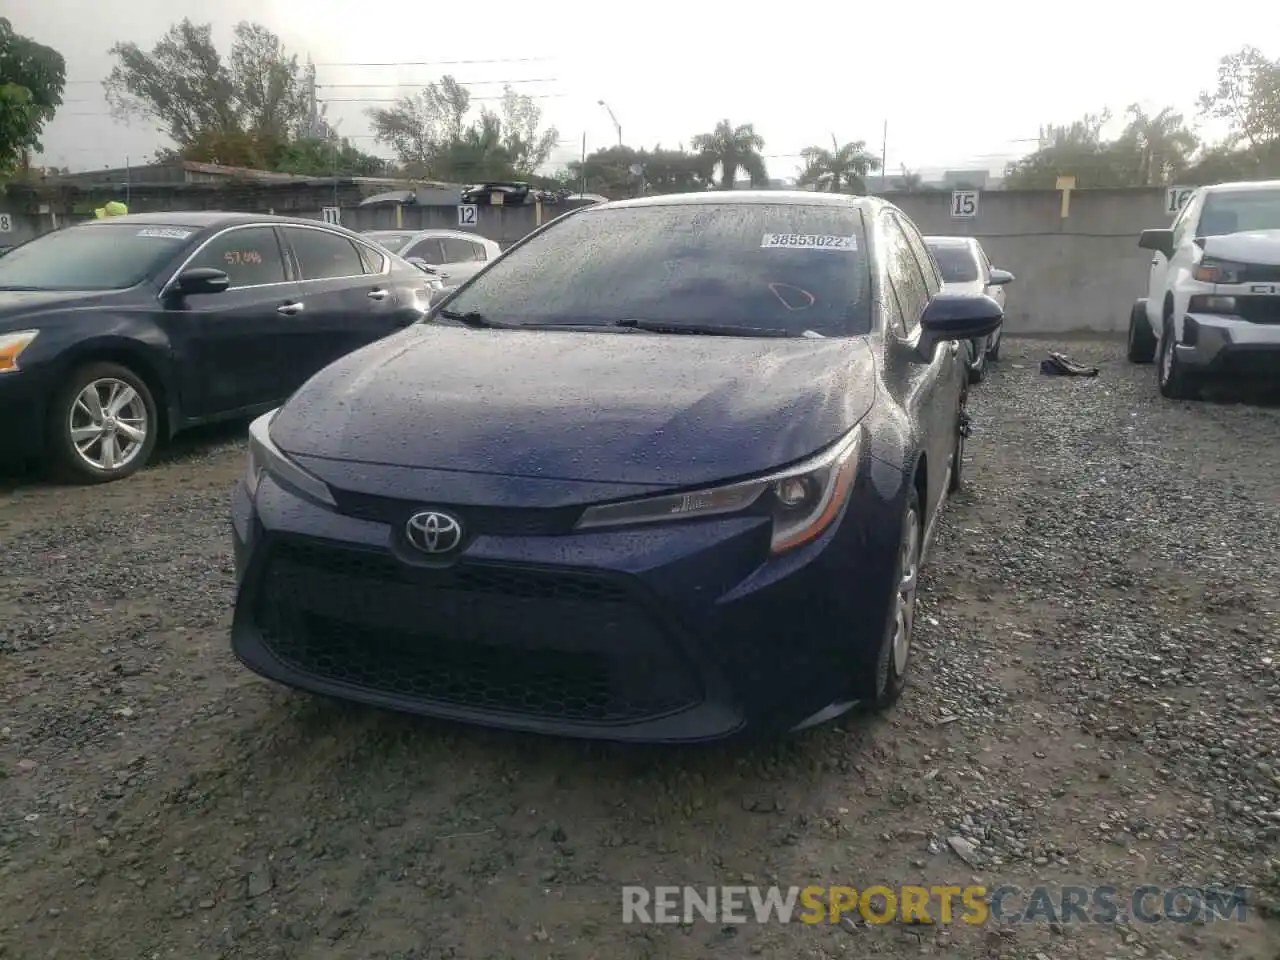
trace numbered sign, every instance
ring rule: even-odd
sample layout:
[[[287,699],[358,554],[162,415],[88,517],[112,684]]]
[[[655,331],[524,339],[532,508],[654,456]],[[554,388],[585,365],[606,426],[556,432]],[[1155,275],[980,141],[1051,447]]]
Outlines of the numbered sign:
[[[952,218],[968,219],[976,217],[979,203],[979,190],[957,190],[952,192],[951,209]]]
[[[1166,189],[1166,214],[1172,217],[1178,214],[1193,191],[1194,187],[1172,186]]]
[[[340,208],[335,206],[324,207],[322,211],[322,217],[324,222],[329,224],[340,225]]]
[[[8,233],[12,231],[12,218],[10,213],[0,212],[0,233]]]
[[[475,227],[478,223],[478,206],[474,204],[460,204],[457,208],[458,217],[457,222],[459,227]]]

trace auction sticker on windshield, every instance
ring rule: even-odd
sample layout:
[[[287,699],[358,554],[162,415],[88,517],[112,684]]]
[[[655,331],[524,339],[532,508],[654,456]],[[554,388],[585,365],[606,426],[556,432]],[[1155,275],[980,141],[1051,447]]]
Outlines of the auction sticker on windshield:
[[[175,239],[184,239],[188,238],[192,235],[192,231],[178,228],[144,228],[137,233],[137,237],[152,238]]]
[[[844,236],[805,234],[784,234],[770,233],[763,235],[761,247],[766,249],[783,248],[799,248],[819,250],[846,251],[857,251],[857,241],[854,235]]]

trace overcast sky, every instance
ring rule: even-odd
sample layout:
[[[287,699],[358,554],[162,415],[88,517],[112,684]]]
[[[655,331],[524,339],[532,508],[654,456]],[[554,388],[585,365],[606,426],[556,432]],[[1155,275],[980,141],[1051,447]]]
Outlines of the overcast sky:
[[[1130,0],[1080,0],[1060,5],[992,0],[984,5],[922,0],[869,7],[851,0],[827,0],[803,5],[660,2],[609,7],[581,2],[362,5],[312,0],[226,0],[215,7],[186,0],[34,0],[6,13],[17,31],[61,50],[69,67],[66,103],[46,132],[44,163],[81,169],[145,162],[165,140],[152,129],[112,121],[98,83],[113,64],[106,50],[119,39],[150,48],[172,23],[185,17],[212,23],[224,56],[236,21],[254,19],[278,33],[290,51],[314,58],[330,115],[360,148],[386,155],[369,136],[364,109],[448,72],[469,84],[476,98],[498,95],[505,80],[539,100],[562,139],[554,159],[561,163],[580,154],[584,133],[588,151],[617,142],[617,134],[599,99],[613,108],[628,145],[676,145],[724,118],[756,124],[773,177],[794,176],[802,147],[861,138],[879,155],[887,120],[887,170],[1000,167],[1009,156],[1027,152],[1042,123],[1067,121],[1109,105],[1117,114],[1134,101],[1156,109],[1170,103],[1193,114],[1197,94],[1213,84],[1218,57],[1251,42],[1273,57],[1280,32],[1280,4],[1253,4],[1247,15],[1218,15],[1198,1],[1173,0],[1157,7]]]

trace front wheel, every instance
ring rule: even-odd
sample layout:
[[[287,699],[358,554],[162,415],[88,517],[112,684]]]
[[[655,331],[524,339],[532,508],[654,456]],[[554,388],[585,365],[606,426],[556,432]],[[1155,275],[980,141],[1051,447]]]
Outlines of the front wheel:
[[[150,458],[156,443],[158,419],[154,398],[144,381],[130,369],[116,363],[95,362],[76,369],[55,396],[49,414],[50,444],[55,474],[76,483],[103,483],[124,478],[142,468]]]
[[[1166,318],[1159,347],[1160,358],[1157,370],[1158,387],[1161,395],[1169,399],[1186,400],[1198,399],[1199,394],[1198,385],[1193,375],[1185,370],[1177,356],[1175,335],[1171,318]]]
[[[910,658],[913,633],[916,593],[919,576],[923,533],[923,521],[918,494],[913,483],[908,493],[900,530],[900,538],[894,564],[893,579],[894,593],[891,599],[881,644],[873,670],[858,678],[859,700],[864,710],[878,712],[890,707],[899,697],[906,685],[906,673]]]
[[[987,359],[991,362],[998,362],[1000,358],[1000,350],[1002,338],[1000,334],[997,334],[993,342],[987,352]]]

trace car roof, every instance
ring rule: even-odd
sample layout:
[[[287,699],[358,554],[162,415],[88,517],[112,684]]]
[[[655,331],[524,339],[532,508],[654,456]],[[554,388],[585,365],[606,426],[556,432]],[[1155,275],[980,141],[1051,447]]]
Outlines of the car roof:
[[[312,219],[240,212],[212,211],[167,211],[131,214],[87,221],[77,226],[97,226],[103,224],[145,225],[162,226],[180,226],[198,229],[216,228],[246,223],[267,223],[293,225],[335,227],[335,225]]]
[[[876,198],[857,195],[796,190],[717,190],[710,191],[660,195],[614,201],[581,208],[582,212],[596,213],[601,211],[637,207],[718,204],[777,204],[799,206],[843,207],[849,209],[868,210],[891,206]]]
[[[1207,185],[1200,188],[1204,193],[1226,193],[1245,192],[1263,190],[1273,190],[1280,191],[1280,179],[1272,179],[1274,180],[1235,182]]]

